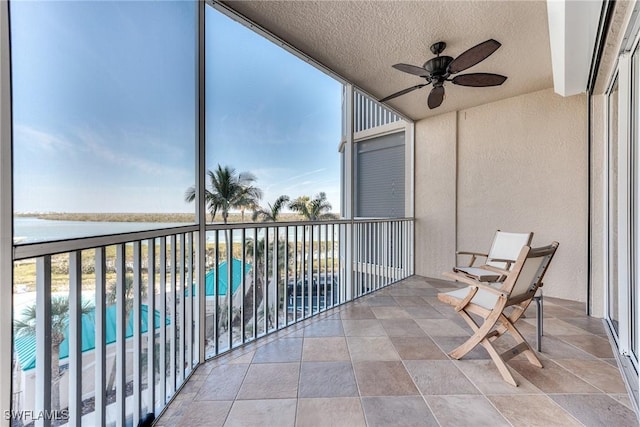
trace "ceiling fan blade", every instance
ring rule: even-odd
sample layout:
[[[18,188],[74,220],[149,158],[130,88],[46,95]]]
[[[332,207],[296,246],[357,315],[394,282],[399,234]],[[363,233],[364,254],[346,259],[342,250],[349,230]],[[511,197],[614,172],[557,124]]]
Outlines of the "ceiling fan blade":
[[[434,109],[440,106],[443,101],[445,91],[443,86],[435,86],[431,91],[428,98],[427,104],[430,109]]]
[[[499,86],[506,81],[507,77],[502,75],[487,73],[471,73],[456,76],[452,79],[452,83],[458,85],[465,86],[478,87]]]
[[[410,92],[417,89],[421,88],[427,85],[426,82],[425,84],[421,84],[411,87],[408,88],[395,93],[384,98],[379,100],[378,102],[384,102],[389,100],[400,96]]]
[[[424,68],[408,64],[401,63],[391,66],[394,68],[403,72],[423,77],[427,77],[429,75],[428,73]]]
[[[494,39],[490,39],[471,48],[464,52],[451,62],[448,69],[451,74],[455,74],[471,67],[477,64],[485,59],[497,50],[502,45]]]

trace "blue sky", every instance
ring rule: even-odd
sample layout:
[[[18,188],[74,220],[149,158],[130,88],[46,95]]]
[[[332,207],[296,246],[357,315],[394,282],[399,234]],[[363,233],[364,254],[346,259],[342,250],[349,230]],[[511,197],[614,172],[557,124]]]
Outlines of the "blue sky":
[[[195,182],[195,49],[195,8],[192,2],[15,2],[11,4],[14,123],[14,211],[19,212],[190,212],[194,206],[184,202],[184,191]],[[339,156],[341,84],[239,24],[209,8],[206,15],[207,75],[206,93],[207,109],[207,168],[215,168],[218,163],[254,173],[265,194],[264,205],[284,193],[292,197],[326,191],[336,212],[339,208]]]

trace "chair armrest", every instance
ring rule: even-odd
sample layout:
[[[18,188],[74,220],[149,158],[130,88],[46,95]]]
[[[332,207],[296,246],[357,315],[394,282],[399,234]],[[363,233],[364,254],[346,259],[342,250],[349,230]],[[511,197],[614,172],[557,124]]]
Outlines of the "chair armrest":
[[[450,272],[444,272],[442,276],[448,277],[476,288],[485,290],[497,295],[507,297],[508,295],[500,289],[487,285],[472,278],[460,273]]]
[[[486,257],[489,255],[485,253],[484,253],[468,251],[457,251],[456,253],[459,255],[472,255]]]
[[[456,254],[459,255],[469,255],[471,256],[469,264],[466,266],[471,267],[472,267],[476,261],[477,257],[483,257],[487,258],[488,254],[478,252],[466,251],[457,251]]]
[[[496,273],[507,276],[510,272],[509,270],[503,269],[489,265],[482,265],[484,266],[480,266],[479,268]]]

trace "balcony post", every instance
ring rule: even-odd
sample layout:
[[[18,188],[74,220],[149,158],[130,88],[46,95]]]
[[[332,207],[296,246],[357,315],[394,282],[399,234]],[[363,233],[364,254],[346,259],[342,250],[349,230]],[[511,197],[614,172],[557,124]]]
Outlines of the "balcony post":
[[[344,163],[345,167],[344,180],[345,202],[343,208],[343,214],[345,218],[353,220],[354,216],[354,158],[353,151],[354,103],[355,91],[352,84],[345,84],[345,109],[344,114],[346,115],[345,126],[345,140],[344,153],[345,159]],[[345,279],[346,301],[352,300],[354,296],[353,291],[353,269],[354,265],[353,238],[353,223],[347,225],[344,237],[344,243],[345,247],[340,249],[341,254],[344,254],[344,277]]]
[[[12,194],[12,150],[11,79],[9,15],[9,2],[0,2],[0,415],[0,427],[9,427],[10,421],[4,415],[4,410],[12,410],[12,361],[13,357],[12,340],[12,305],[13,263],[12,254],[13,236],[12,221],[13,217]]]
[[[197,75],[196,82],[197,102],[196,155],[196,220],[199,226],[197,237],[197,245],[195,263],[196,275],[195,279],[198,298],[197,307],[196,333],[198,344],[198,363],[204,363],[206,356],[205,342],[206,338],[206,304],[205,285],[206,251],[206,217],[205,182],[206,160],[205,153],[206,144],[205,135],[205,12],[206,2],[197,2]]]

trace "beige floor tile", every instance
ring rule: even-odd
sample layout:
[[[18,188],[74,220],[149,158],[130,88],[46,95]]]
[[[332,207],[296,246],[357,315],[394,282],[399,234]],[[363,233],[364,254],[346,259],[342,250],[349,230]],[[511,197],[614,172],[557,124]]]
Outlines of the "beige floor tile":
[[[361,399],[368,427],[386,427],[390,426],[399,427],[419,427],[438,426],[438,424],[423,398],[418,396],[386,396],[382,397],[364,397]]]
[[[353,366],[355,371],[356,379],[361,396],[387,396],[410,395],[418,395],[419,393],[411,377],[407,372],[402,362],[396,361],[364,361],[360,362],[354,362]]]
[[[246,364],[251,363],[255,354],[255,350],[254,350],[235,358],[230,361],[229,360],[229,364]]]
[[[381,321],[374,319],[343,319],[343,326],[346,336],[358,336],[362,337],[366,336],[373,337],[387,336],[385,329],[382,326]]]
[[[298,397],[303,398],[328,397],[358,397],[358,390],[351,362],[304,362],[301,367],[300,376]]]
[[[337,337],[344,336],[344,333],[342,325],[342,321],[338,319],[330,319],[328,320],[321,320],[310,325],[304,328],[304,337]]]
[[[382,325],[389,337],[424,337],[426,334],[413,319],[385,319],[381,321]]]
[[[447,319],[417,319],[416,322],[427,334],[433,337],[438,336],[469,336],[470,332]]]
[[[345,337],[313,337],[304,339],[302,356],[302,360],[307,361],[350,361],[350,356]]]
[[[270,426],[287,427],[295,425],[296,409],[297,402],[296,399],[271,399],[267,400],[238,400],[234,402],[224,426],[227,427],[250,427],[254,426],[259,427]],[[199,424],[203,426],[209,424]]]
[[[452,362],[448,360],[415,360],[404,362],[407,370],[423,396],[431,395],[457,394],[479,394],[480,392]]]
[[[508,364],[525,378],[545,393],[599,393],[600,391],[584,381],[568,370],[550,360],[543,361],[543,369],[530,364],[524,357],[517,360],[513,360]]]
[[[421,337],[391,337],[391,340],[397,352],[403,360],[448,360],[449,358],[433,341],[432,339],[426,336]]]
[[[493,403],[503,416],[515,426],[538,427],[562,427],[581,426],[581,424],[566,411],[560,407],[546,395],[501,395],[499,396],[488,396],[488,399]]]
[[[297,397],[300,363],[274,363],[272,364],[255,364],[251,365],[243,382],[238,394],[237,399],[247,400],[264,399],[293,398]]]
[[[365,302],[368,306],[373,307],[391,307],[398,306],[397,301],[391,296],[376,296],[375,294],[369,297],[366,297]]]
[[[624,405],[605,394],[592,394],[588,395],[572,394],[561,394],[557,395],[549,395],[553,400],[585,425],[594,426],[638,427],[638,420],[634,412]]]
[[[618,369],[603,361],[597,360],[561,359],[557,363],[594,386],[606,393],[625,393],[626,389],[620,373]]]
[[[392,307],[382,306],[380,307],[372,307],[371,309],[375,315],[379,319],[410,319],[411,317],[409,313],[405,309],[401,307]]]
[[[589,334],[584,335],[558,335],[557,338],[575,346],[598,358],[613,358],[613,353],[610,344],[608,340],[600,336]]]
[[[488,360],[463,360],[453,361],[454,365],[459,368],[472,383],[485,395],[500,394],[539,394],[543,392],[512,368],[510,370],[518,385],[517,387],[505,382],[492,360]]]
[[[262,346],[257,349],[253,358],[253,363],[295,362],[301,359],[303,338],[283,338],[268,343]]]
[[[344,427],[362,427],[366,426],[363,410],[359,398],[356,397],[352,398],[327,398],[299,399],[297,408],[296,427],[314,427],[321,426]]]
[[[347,337],[347,342],[352,361],[371,361],[375,360],[380,361],[385,361],[400,360],[400,356],[393,345],[391,341],[388,337]]]
[[[447,396],[448,395],[438,396],[432,395],[425,398],[441,427],[459,427],[464,425],[468,422],[474,426],[481,427],[510,427],[509,422],[500,414],[486,397],[477,395],[468,395],[462,396],[457,395]]]
[[[214,402],[206,401],[194,401],[185,407],[183,414],[177,421],[178,425],[183,426],[192,426],[205,425],[214,427],[217,426],[223,426],[233,402],[234,401],[218,401]]]
[[[428,305],[420,306],[404,307],[406,312],[415,320],[420,319],[442,319],[443,317],[441,313],[434,308],[429,303]]]
[[[415,297],[415,293],[411,296],[402,296],[394,295],[394,299],[396,300],[397,304],[403,307],[424,306],[428,304],[424,299]]]
[[[198,394],[196,395],[195,400],[231,400],[235,399],[249,367],[249,364],[231,364],[219,366],[213,369],[205,381]]]
[[[357,306],[353,305],[347,307],[340,312],[340,317],[343,319],[377,319],[370,307],[366,306]]]

